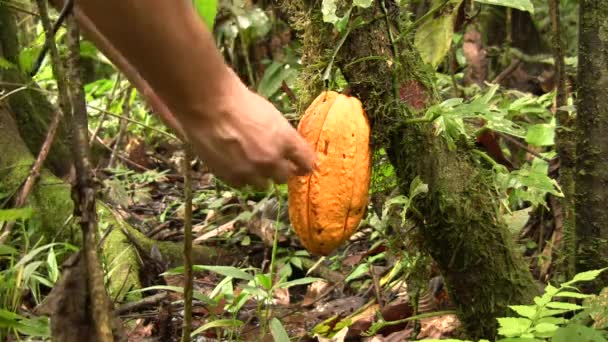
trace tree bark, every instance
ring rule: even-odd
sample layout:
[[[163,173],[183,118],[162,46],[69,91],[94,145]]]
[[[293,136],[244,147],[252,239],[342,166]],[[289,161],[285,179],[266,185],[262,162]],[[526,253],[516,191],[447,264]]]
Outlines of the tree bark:
[[[600,0],[583,0],[580,4],[579,37],[578,90],[577,113],[576,208],[577,254],[577,272],[601,268],[608,266],[608,196],[608,104],[605,99],[608,89],[608,2]],[[604,272],[603,277],[588,290],[596,290],[608,284],[608,274]]]
[[[47,130],[54,112],[53,107],[37,85],[27,76],[20,69],[18,61],[19,55],[19,49],[18,32],[14,16],[9,7],[4,3],[0,1],[0,51],[0,57],[13,64],[13,67],[7,69],[0,67],[0,90],[9,91],[15,90],[22,86],[28,86],[23,90],[17,91],[6,99],[10,110],[15,116],[19,131],[30,151],[37,153],[40,149],[45,139]],[[57,176],[62,177],[69,173],[72,159],[67,137],[68,129],[65,120],[62,120],[57,131],[57,135],[45,163]]]
[[[399,28],[406,26],[407,16],[391,1],[375,1],[371,8],[365,10],[357,9],[352,15],[361,17],[369,23],[351,32],[336,56],[336,64],[341,70],[349,84],[352,94],[361,99],[372,125],[373,144],[375,148],[386,148],[403,190],[407,191],[412,180],[419,175],[429,186],[429,192],[413,204],[423,217],[417,231],[425,248],[437,264],[446,282],[452,301],[456,304],[459,318],[471,338],[494,338],[497,328],[496,317],[511,315],[508,305],[529,303],[538,290],[523,258],[517,253],[513,239],[499,213],[492,186],[491,174],[471,152],[472,144],[461,141],[456,151],[450,151],[443,140],[434,136],[431,124],[406,124],[404,119],[421,116],[427,107],[439,100],[433,83],[433,71],[423,64],[410,39],[401,39],[397,44],[392,37],[399,35]],[[323,54],[332,54],[340,37],[334,33],[331,26],[323,22],[318,2],[295,0],[284,2],[284,10],[291,12],[292,26],[302,34],[304,47],[302,80],[305,94],[301,96],[304,106],[323,89],[322,74],[331,57]]]

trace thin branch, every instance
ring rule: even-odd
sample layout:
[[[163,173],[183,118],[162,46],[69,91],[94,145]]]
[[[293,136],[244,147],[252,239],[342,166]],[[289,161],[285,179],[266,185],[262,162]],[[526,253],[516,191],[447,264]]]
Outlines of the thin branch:
[[[117,72],[114,85],[106,103],[106,111],[109,111],[114,101],[116,96],[116,92],[119,87],[121,79],[121,73]],[[89,147],[91,147],[100,131],[107,116],[107,113],[104,111],[95,130],[91,135],[89,142]]]
[[[119,132],[116,139],[110,158],[108,165],[108,168],[112,168],[114,164],[116,157],[117,153],[127,129],[128,125],[128,121],[124,119],[129,118],[130,112],[130,106],[131,102],[130,101],[134,88],[131,86],[125,94],[125,97],[122,108],[122,115],[123,119],[121,119]]]
[[[509,66],[498,75],[492,82],[492,83],[497,84],[501,83],[501,82],[512,74],[522,62],[521,60],[516,58],[512,62]]]
[[[74,0],[67,0],[64,5],[61,11],[57,20],[54,24],[52,28],[52,34],[45,37],[45,42],[42,49],[39,54],[34,64],[30,73],[30,77],[36,75],[46,55],[51,43],[52,39],[54,44],[55,35],[63,23],[67,16],[72,11],[73,7]]]
[[[68,28],[66,36],[66,41],[69,51],[69,55],[67,60],[70,91],[72,134],[73,143],[74,163],[76,171],[76,185],[74,189],[76,202],[76,213],[80,214],[80,221],[83,234],[83,247],[88,279],[88,286],[91,306],[87,309],[91,312],[94,322],[96,338],[99,342],[114,341],[113,330],[111,304],[104,286],[104,277],[96,247],[97,222],[96,199],[96,193],[89,156],[88,141],[88,125],[86,103],[82,79],[80,71],[80,35],[79,28],[74,17],[69,15],[66,22]]]
[[[559,1],[555,0],[549,0],[549,8],[552,31],[552,44],[554,48],[554,57],[557,86],[556,107],[559,108],[567,105],[568,93],[567,94],[565,75],[565,64],[563,50],[563,46],[561,38],[560,11],[559,13]]]
[[[168,138],[175,140],[182,141],[180,138],[170,133],[165,132],[161,130],[145,124],[136,120],[124,117],[118,114],[112,112],[93,105],[87,104],[87,107],[103,114],[106,114],[110,116],[126,120],[130,122],[163,135]],[[37,91],[43,94],[50,95],[57,95],[55,92],[46,90],[33,86],[22,83],[10,82],[6,82],[0,81],[0,86],[26,87],[26,89]],[[167,120],[159,115],[160,121]]]
[[[126,303],[120,306],[116,311],[117,314],[123,314],[131,312],[145,308],[155,306],[163,300],[168,297],[168,292],[161,292],[151,296],[143,298],[137,301],[131,302]]]
[[[185,209],[184,228],[184,275],[185,279],[184,290],[184,316],[182,328],[182,333],[181,342],[189,342],[192,323],[192,300],[193,296],[192,249],[192,183],[190,171],[190,165],[192,158],[192,151],[190,146],[185,144],[185,154],[183,161]]]

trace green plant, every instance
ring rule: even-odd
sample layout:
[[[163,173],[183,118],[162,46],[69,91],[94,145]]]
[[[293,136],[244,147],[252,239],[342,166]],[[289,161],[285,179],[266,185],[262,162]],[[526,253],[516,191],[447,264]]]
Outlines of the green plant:
[[[607,341],[608,331],[600,331],[574,322],[565,315],[585,310],[587,306],[565,301],[563,299],[574,300],[579,300],[592,297],[592,295],[580,293],[574,284],[585,281],[591,281],[597,278],[605,269],[588,271],[577,274],[569,281],[562,284],[558,287],[548,284],[545,289],[543,295],[534,297],[534,304],[526,305],[514,305],[508,306],[518,315],[514,317],[497,318],[499,325],[498,334],[504,337],[496,342],[522,342],[545,341],[562,342],[578,340],[602,342]],[[463,341],[453,339],[451,340],[441,340],[442,342],[449,341]],[[490,342],[484,339],[479,342]],[[438,342],[439,340],[429,340]]]
[[[10,221],[17,221],[17,228],[13,232],[12,245],[0,244],[0,264],[2,268],[0,272],[0,337],[10,334],[19,334],[34,337],[48,337],[50,333],[47,317],[29,317],[24,308],[24,298],[30,297],[33,305],[41,304],[44,295],[51,289],[60,276],[58,262],[66,253],[75,251],[77,248],[67,243],[47,243],[41,238],[33,244],[30,240],[37,226],[30,224],[31,208],[0,210],[0,224]]]

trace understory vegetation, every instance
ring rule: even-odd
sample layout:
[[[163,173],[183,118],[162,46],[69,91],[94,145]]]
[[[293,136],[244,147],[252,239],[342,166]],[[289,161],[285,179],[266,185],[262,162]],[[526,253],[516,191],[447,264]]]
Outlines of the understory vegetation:
[[[597,43],[606,60],[595,65],[608,66],[608,8],[598,0],[338,0],[306,1],[195,0],[192,4],[213,32],[219,50],[244,82],[274,104],[295,127],[310,102],[325,88],[360,98],[371,122],[372,172],[367,211],[356,232],[339,249],[324,257],[312,256],[301,244],[290,223],[287,185],[274,183],[267,189],[233,188],[220,181],[158,117],[132,83],[88,40],[79,40],[80,67],[87,112],[88,145],[96,194],[96,227],[94,244],[87,244],[74,204],[78,187],[74,172],[70,123],[61,113],[61,85],[49,54],[36,66],[46,38],[37,3],[23,0],[0,0],[0,341],[52,340],[53,317],[63,317],[62,327],[78,326],[77,315],[60,316],[64,295],[78,297],[75,284],[93,277],[76,260],[84,245],[97,251],[103,283],[118,330],[125,340],[192,341],[604,341],[608,340],[608,231],[602,217],[581,209],[593,204],[596,214],[608,210],[601,192],[606,180],[602,172],[585,172],[590,164],[600,170],[608,155],[585,130],[608,115],[603,98],[587,103],[578,86],[590,84],[579,71],[591,69],[584,45],[593,20],[599,29]],[[53,36],[60,56],[67,62],[71,45],[65,24]],[[192,255],[192,283],[188,282],[183,253]],[[608,70],[595,70],[596,79],[608,77]],[[60,13],[50,12],[49,19],[55,21]],[[580,109],[597,111],[595,118]]]

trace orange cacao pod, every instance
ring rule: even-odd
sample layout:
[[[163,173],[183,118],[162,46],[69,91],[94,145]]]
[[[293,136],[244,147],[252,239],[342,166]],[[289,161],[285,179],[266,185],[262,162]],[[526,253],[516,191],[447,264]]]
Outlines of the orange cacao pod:
[[[290,221],[305,248],[310,252],[317,255],[328,255],[351,236],[356,230],[366,211],[371,170],[369,141],[370,127],[361,103],[357,98],[330,91],[319,95],[306,110],[298,126],[298,131],[313,148],[317,157],[315,168],[309,175],[292,177],[288,180],[289,210]]]

